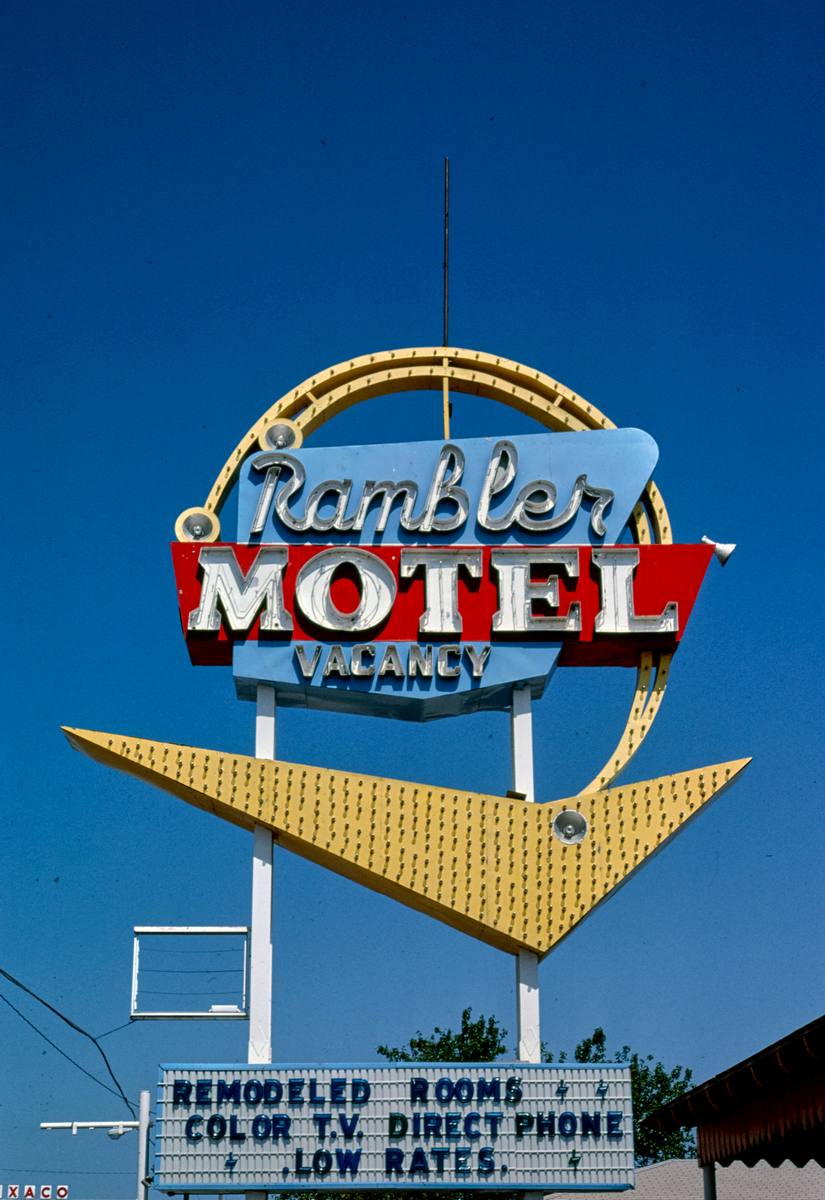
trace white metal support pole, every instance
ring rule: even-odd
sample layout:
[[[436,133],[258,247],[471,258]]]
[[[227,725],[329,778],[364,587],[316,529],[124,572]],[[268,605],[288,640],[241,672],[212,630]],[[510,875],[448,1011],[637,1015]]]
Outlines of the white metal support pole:
[[[149,1158],[150,1095],[149,1091],[141,1091],[139,1099],[138,1150],[137,1181],[136,1200],[147,1200],[148,1192]]]
[[[540,1012],[539,1001],[538,955],[522,949],[516,958],[516,986],[518,1053],[519,1062],[541,1062]],[[513,688],[511,712],[511,740],[513,791],[523,794],[525,802],[535,802],[532,723],[532,701],[530,685]],[[540,1200],[542,1193],[524,1192],[522,1200]]]
[[[539,1000],[538,956],[528,951],[520,951],[517,959],[516,970],[518,997],[518,1057],[520,1061],[536,1063],[541,1061],[540,1017]]]
[[[248,1063],[265,1064],[272,1059],[272,921],[274,876],[273,869],[273,840],[271,832],[263,826],[256,826],[253,833],[252,886],[249,961],[249,1024]],[[260,684],[257,689],[255,738],[255,757],[274,759],[276,714],[275,689]]]
[[[541,1052],[538,967],[538,956],[528,951],[519,951],[516,964],[518,1059],[527,1062],[541,1062]],[[529,685],[513,688],[511,715],[511,738],[513,790],[523,794],[526,802],[535,802],[531,691]]]
[[[256,825],[253,833],[252,886],[249,961],[249,1024],[248,1063],[267,1064],[272,1060],[272,921],[274,893],[273,838],[269,829]],[[255,757],[274,759],[276,750],[276,701],[274,688],[258,684],[256,696]],[[265,1192],[246,1192],[246,1200],[267,1200]]]
[[[522,793],[527,801],[532,803],[535,799],[534,782],[532,722],[532,702],[530,686],[513,688],[511,715],[511,739],[513,790]]]

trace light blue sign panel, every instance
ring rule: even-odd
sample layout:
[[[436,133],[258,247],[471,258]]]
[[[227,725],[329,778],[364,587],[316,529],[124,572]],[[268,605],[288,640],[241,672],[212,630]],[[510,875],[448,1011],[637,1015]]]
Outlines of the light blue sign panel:
[[[352,501],[348,510],[352,513],[367,482],[410,480],[417,484],[419,494],[416,512],[420,511],[443,447],[452,444],[463,454],[466,463],[459,483],[469,498],[469,518],[461,528],[444,533],[415,534],[399,525],[400,504],[393,505],[384,533],[375,534],[378,506],[373,504],[362,533],[308,530],[299,534],[285,527],[270,507],[265,527],[259,537],[250,534],[267,472],[252,466],[259,455],[251,455],[242,468],[239,492],[238,542],[345,544],[526,544],[611,544],[618,541],[633,508],[652,473],[659,455],[655,441],[642,430],[632,429],[538,434],[501,439],[495,438],[304,449],[285,452],[305,468],[307,482],[288,504],[295,517],[304,515],[308,495],[314,487],[326,481],[352,480]],[[515,526],[503,533],[492,533],[478,524],[476,513],[491,455],[503,439],[517,450],[518,472],[508,488],[495,496],[490,515],[495,517],[509,510],[520,488],[534,480],[551,480],[557,490],[556,514],[564,509],[579,476],[586,475],[589,485],[613,492],[614,498],[604,515],[605,535],[597,538],[590,529],[591,500],[585,499],[573,520],[556,532],[531,533]],[[335,506],[331,500],[320,512],[331,513]]]
[[[289,450],[265,505],[260,504],[271,460],[254,453],[242,467],[238,506],[238,541],[267,544],[368,545],[608,545],[620,542],[632,511],[652,473],[658,457],[656,443],[638,428],[494,438]],[[295,646],[271,641],[238,642],[233,651],[233,671],[239,696],[253,700],[258,682],[275,686],[279,704],[364,713],[418,721],[510,706],[513,686],[529,683],[535,697],[541,695],[562,651],[560,645],[501,643],[490,645],[482,676],[475,677],[466,647],[450,653],[450,666],[459,673],[446,677],[434,666],[431,678],[409,677],[410,643],[394,643],[404,677],[378,671],[388,643],[374,642],[373,676],[323,675],[331,644],[341,644],[345,657],[367,639],[330,635],[324,643],[302,643],[303,659]],[[466,494],[467,516],[457,529],[416,532],[400,525],[403,495],[386,508],[384,532],[375,531],[381,504],[366,505],[363,528],[357,531],[317,530],[293,531],[279,518],[274,499],[303,472],[304,482],[293,489],[286,506],[294,519],[304,519],[311,490],[324,483],[341,484],[350,497],[343,515],[354,515],[362,495],[375,483],[409,481],[418,487],[412,517],[420,515],[440,459],[448,446],[455,447],[464,467],[454,481]],[[542,481],[551,481],[557,492],[552,517],[564,511],[581,477],[586,476],[588,489],[568,521],[556,530],[533,532],[514,522],[506,530],[492,531],[479,524],[478,505],[490,476],[490,462],[505,441],[513,479],[492,496],[488,512],[494,520],[511,512],[520,491]],[[341,489],[334,487],[318,509],[320,519],[331,518],[341,501]],[[447,501],[437,511],[440,516],[456,512],[456,506]],[[262,526],[260,533],[250,534],[256,521]],[[432,645],[437,662],[439,643]]]
[[[464,648],[449,655],[449,665],[460,665],[460,675],[446,678],[437,675],[438,650],[449,643],[433,643],[433,679],[411,678],[407,674],[411,643],[374,643],[376,673],[369,677],[322,677],[330,646],[322,644],[311,678],[305,678],[294,646],[249,641],[237,644],[233,652],[233,672],[239,698],[255,700],[257,682],[275,683],[279,705],[290,707],[314,707],[334,711],[369,714],[418,721],[482,711],[503,710],[510,706],[514,682],[530,684],[534,699],[541,696],[557,664],[562,647],[546,644],[492,644],[482,678],[473,678],[471,659]],[[405,671],[404,678],[376,674],[389,644],[393,646]],[[316,644],[302,643],[305,659],[311,663]],[[353,643],[339,642],[346,657],[351,653]],[[480,644],[472,646],[479,653]]]

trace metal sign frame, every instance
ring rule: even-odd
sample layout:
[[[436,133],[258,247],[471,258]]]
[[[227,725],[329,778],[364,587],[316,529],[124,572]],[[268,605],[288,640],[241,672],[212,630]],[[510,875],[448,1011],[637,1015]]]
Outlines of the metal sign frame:
[[[248,926],[135,926],[133,932],[133,950],[130,1015],[131,1020],[170,1019],[224,1019],[245,1020],[249,1015],[248,985],[250,962],[250,931]],[[142,1010],[138,1007],[140,960],[140,937],[153,935],[215,936],[230,935],[243,936],[241,1004],[237,1006],[212,1005],[208,1010],[196,1011],[159,1010],[155,1011]]]

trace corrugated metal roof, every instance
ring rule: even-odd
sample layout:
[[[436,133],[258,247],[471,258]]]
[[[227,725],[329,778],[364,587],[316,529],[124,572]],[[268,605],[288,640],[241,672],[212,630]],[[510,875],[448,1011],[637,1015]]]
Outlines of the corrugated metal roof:
[[[650,1125],[665,1132],[685,1126],[698,1127],[697,1147],[700,1161],[728,1164],[738,1160],[750,1166],[762,1159],[775,1166],[787,1159],[799,1167],[812,1160],[825,1167],[825,1015],[691,1090],[672,1104],[662,1108],[646,1119]]]

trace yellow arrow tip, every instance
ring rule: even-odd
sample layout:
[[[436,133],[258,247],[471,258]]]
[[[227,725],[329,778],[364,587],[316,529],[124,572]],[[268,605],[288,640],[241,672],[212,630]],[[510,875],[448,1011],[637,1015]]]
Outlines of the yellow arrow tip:
[[[73,749],[80,750],[85,746],[92,744],[100,744],[103,738],[112,736],[95,731],[77,728],[64,725],[60,727]]]

